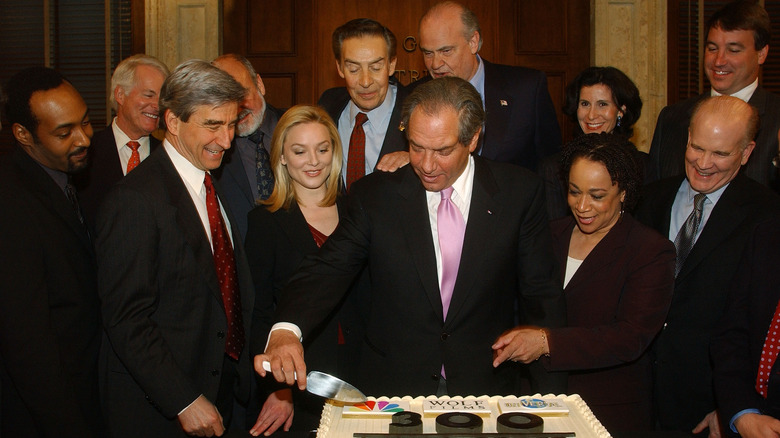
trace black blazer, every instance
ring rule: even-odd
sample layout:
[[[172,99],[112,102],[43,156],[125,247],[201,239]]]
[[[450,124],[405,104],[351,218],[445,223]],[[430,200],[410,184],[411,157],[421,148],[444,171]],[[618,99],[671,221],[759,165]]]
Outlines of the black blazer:
[[[568,392],[580,394],[602,423],[610,431],[652,430],[652,392],[651,363],[648,347],[663,325],[674,289],[675,247],[668,239],[637,221],[627,212],[621,218],[589,254],[564,289],[566,301],[568,327],[552,329],[549,337],[550,353],[548,369],[569,371]],[[552,222],[553,247],[560,271],[559,276],[563,282],[572,232],[576,225],[574,218],[566,217]]]
[[[768,389],[768,399],[761,397],[755,389],[756,378],[764,342],[780,297],[776,274],[780,261],[780,217],[776,216],[757,226],[751,238],[730,288],[727,304],[728,311],[724,314],[712,339],[711,355],[714,366],[714,388],[724,429],[729,430],[729,423],[735,414],[745,409],[758,409],[763,413],[780,419],[780,364],[776,361],[772,371]]]
[[[408,150],[408,145],[405,133],[399,129],[401,120],[401,115],[403,103],[408,93],[406,88],[391,77],[391,84],[397,85],[396,101],[391,116],[385,138],[380,151],[379,159],[386,154],[395,152]],[[318,105],[322,106],[328,113],[337,127],[340,116],[350,101],[350,97],[345,87],[336,87],[327,90],[321,95],[318,101]]]
[[[186,187],[164,148],[159,149],[119,182],[105,200],[97,222],[97,254],[101,262],[99,270],[99,289],[105,328],[112,348],[104,351],[106,366],[104,407],[112,436],[183,436],[175,416],[201,394],[214,403],[222,374],[227,323],[210,244],[199,216]],[[250,334],[254,297],[251,279],[242,245],[230,211],[225,207],[231,226],[246,335]],[[248,397],[252,358],[248,339],[237,366],[242,385],[237,395]]]
[[[654,344],[655,366],[655,402],[661,428],[689,431],[716,407],[712,386],[712,370],[709,358],[709,345],[711,333],[726,308],[726,291],[736,271],[740,255],[744,249],[753,227],[762,220],[780,211],[780,198],[764,186],[742,175],[738,175],[730,183],[717,203],[675,281],[675,289],[666,323]],[[661,180],[646,187],[644,198],[637,210],[637,219],[668,237],[672,205],[683,176]]]
[[[220,198],[223,204],[228,206],[233,213],[235,224],[239,231],[242,240],[246,237],[247,229],[247,215],[256,205],[255,192],[249,184],[257,184],[248,180],[241,158],[237,150],[235,137],[232,146],[224,155],[221,166],[212,172],[215,179],[219,184],[221,189]],[[264,120],[263,124],[269,123],[271,132],[284,112],[266,103],[266,111],[265,116],[269,120]],[[264,145],[270,154],[272,138],[268,136],[264,138]]]
[[[2,390],[2,402],[0,435],[18,437],[95,437],[100,435],[101,416],[98,395],[98,354],[101,334],[99,302],[97,292],[95,255],[86,231],[63,191],[36,161],[18,146],[3,158],[0,167],[3,181],[0,185],[0,202],[3,206],[0,216],[0,307],[0,386]]]
[[[689,122],[695,105],[711,94],[706,93],[664,108],[659,115],[649,153],[654,173],[648,181],[674,176],[684,173],[684,156],[687,143]],[[780,128],[780,97],[759,86],[748,102],[758,110],[760,122],[756,140],[756,146],[747,164],[743,166],[742,173],[751,178],[778,191],[778,170],[772,164],[772,160],[778,153],[778,140],[777,135]]]
[[[79,192],[80,202],[90,227],[94,228],[100,204],[111,189],[124,175],[117,149],[116,142],[110,123],[107,128],[93,136],[89,150],[89,167],[84,171],[74,176],[73,183]],[[154,151],[162,142],[153,136],[149,134],[150,142],[150,153]]]
[[[517,318],[524,323],[556,327],[564,324],[564,311],[560,285],[553,277],[553,263],[541,181],[531,173],[515,166],[492,162],[475,157],[474,185],[460,268],[446,322],[443,317],[425,190],[411,167],[406,166],[393,173],[372,173],[356,183],[350,193],[348,213],[317,255],[307,257],[285,291],[276,316],[277,321],[291,321],[301,327],[305,338],[342,298],[359,271],[367,262],[371,280],[371,289],[365,340],[361,349],[358,386],[370,395],[428,395],[436,393],[440,368],[444,363],[447,374],[447,386],[450,394],[505,394],[512,390],[518,367],[512,361],[493,369],[491,345],[502,332],[514,326]],[[519,300],[519,316],[515,311],[515,301]]]
[[[256,292],[255,311],[253,325],[253,350],[257,354],[262,353],[272,324],[274,311],[290,278],[294,274],[306,255],[315,254],[319,249],[314,241],[305,219],[297,203],[293,202],[289,210],[278,210],[272,213],[264,206],[259,206],[250,212],[246,248]],[[359,347],[362,340],[362,321],[358,303],[368,291],[353,286],[348,295],[304,341],[307,368],[333,374],[347,381],[351,381],[358,364]],[[293,426],[295,430],[311,430],[317,427],[322,410],[322,398],[295,390],[295,412]],[[340,199],[338,206],[340,215],[345,211],[344,203]],[[266,385],[271,390],[279,389],[277,385]]]

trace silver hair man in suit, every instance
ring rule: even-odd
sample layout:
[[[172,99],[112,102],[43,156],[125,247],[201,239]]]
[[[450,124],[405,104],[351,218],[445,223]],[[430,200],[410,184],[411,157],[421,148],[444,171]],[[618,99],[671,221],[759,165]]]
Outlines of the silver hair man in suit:
[[[229,421],[234,401],[247,402],[251,376],[250,355],[247,347],[253,303],[251,280],[234,218],[223,202],[209,172],[219,167],[225,151],[230,148],[245,90],[230,75],[204,61],[192,60],[179,65],[161,87],[160,108],[166,133],[163,145],[118,184],[105,200],[97,222],[97,250],[99,258],[99,291],[108,343],[104,352],[106,363],[104,410],[112,437],[165,437],[191,435],[221,435]]]

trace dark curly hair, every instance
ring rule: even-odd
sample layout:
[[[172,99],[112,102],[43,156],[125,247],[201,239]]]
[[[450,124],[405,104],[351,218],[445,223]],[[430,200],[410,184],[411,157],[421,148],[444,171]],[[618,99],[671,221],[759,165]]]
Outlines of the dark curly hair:
[[[561,178],[568,184],[570,170],[574,162],[579,158],[583,158],[604,164],[613,183],[617,183],[619,190],[625,191],[624,209],[631,211],[636,204],[639,197],[643,179],[642,170],[636,155],[637,151],[632,143],[624,135],[603,133],[578,136],[563,147],[560,160]]]
[[[620,126],[616,126],[613,132],[624,135],[629,138],[633,135],[633,126],[641,116],[642,102],[638,88],[630,78],[617,68],[609,67],[588,67],[575,77],[573,81],[567,85],[563,113],[569,117],[581,130],[577,116],[577,110],[579,105],[580,91],[583,87],[603,84],[609,88],[617,105],[623,113]]]

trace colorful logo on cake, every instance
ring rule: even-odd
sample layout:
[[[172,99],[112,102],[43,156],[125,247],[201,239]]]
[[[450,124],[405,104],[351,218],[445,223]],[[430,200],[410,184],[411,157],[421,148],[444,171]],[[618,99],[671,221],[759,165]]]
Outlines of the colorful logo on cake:
[[[543,409],[549,406],[547,402],[541,399],[532,398],[530,399],[524,399],[520,400],[521,407],[532,409]]]
[[[348,407],[350,411],[382,412],[391,413],[400,412],[405,410],[396,403],[385,401],[366,401],[368,402],[356,404]]]

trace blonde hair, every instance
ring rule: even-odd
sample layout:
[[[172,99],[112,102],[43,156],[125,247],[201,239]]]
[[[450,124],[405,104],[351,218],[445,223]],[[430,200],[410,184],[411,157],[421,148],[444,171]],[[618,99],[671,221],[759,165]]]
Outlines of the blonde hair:
[[[339,194],[340,180],[342,165],[342,147],[338,131],[334,123],[326,111],[320,107],[311,105],[296,105],[285,112],[274,129],[270,154],[271,167],[273,171],[275,180],[273,192],[268,199],[259,203],[267,206],[269,211],[274,212],[280,209],[288,210],[293,200],[298,201],[293,184],[286,166],[282,164],[281,160],[284,144],[291,129],[302,124],[315,123],[322,125],[327,129],[332,146],[333,157],[330,168],[330,173],[325,183],[327,191],[324,198],[318,206],[325,207],[334,205]]]

